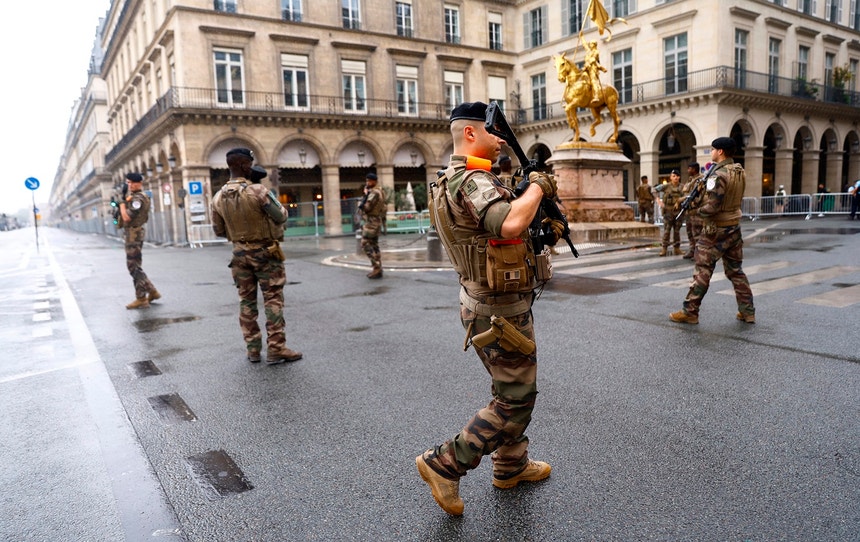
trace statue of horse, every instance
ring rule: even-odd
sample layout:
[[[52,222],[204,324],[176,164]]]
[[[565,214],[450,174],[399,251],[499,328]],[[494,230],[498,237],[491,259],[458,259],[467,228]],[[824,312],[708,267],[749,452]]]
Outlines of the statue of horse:
[[[617,106],[619,99],[618,91],[611,85],[601,84],[602,90],[601,95],[597,97],[597,102],[593,104],[593,85],[587,72],[581,70],[563,54],[553,57],[555,62],[559,81],[565,83],[563,102],[569,125],[574,131],[574,141],[579,141],[580,137],[579,125],[576,111],[578,107],[586,107],[591,110],[594,120],[590,127],[590,136],[594,138],[596,126],[602,123],[602,110],[605,106],[614,122],[614,132],[608,142],[617,142],[620,119],[617,112]]]

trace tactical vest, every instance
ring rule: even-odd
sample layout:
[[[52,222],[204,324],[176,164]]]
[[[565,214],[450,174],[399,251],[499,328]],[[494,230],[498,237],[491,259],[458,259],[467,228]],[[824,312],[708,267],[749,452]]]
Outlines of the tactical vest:
[[[431,222],[436,230],[454,268],[460,276],[460,283],[470,295],[482,298],[496,296],[500,294],[522,294],[532,292],[535,286],[534,269],[525,263],[525,276],[520,278],[519,285],[513,288],[496,285],[496,289],[490,287],[487,274],[488,248],[489,243],[513,246],[512,241],[518,244],[517,250],[525,250],[526,258],[533,256],[531,240],[526,230],[517,240],[505,240],[477,226],[471,227],[458,224],[454,220],[450,202],[456,202],[455,195],[449,191],[449,183],[455,183],[460,179],[460,185],[467,182],[471,176],[482,170],[467,170],[449,167],[431,187],[429,203]]]
[[[741,205],[745,188],[745,173],[742,166],[736,162],[722,166],[727,170],[725,194],[718,211],[711,219],[717,227],[723,227],[738,225],[742,216]]]
[[[364,212],[367,216],[384,217],[387,210],[387,206],[384,193],[380,188],[375,187],[370,191],[376,193],[376,197],[371,208],[366,208]]]
[[[244,179],[228,181],[214,197],[213,205],[224,219],[228,240],[235,242],[263,242],[273,240],[280,240],[283,234],[282,230],[263,211],[257,199],[246,191],[249,185]]]
[[[637,196],[640,201],[647,202],[653,202],[653,195],[651,191],[651,186],[649,185],[640,184],[640,185],[637,189]]]
[[[151,204],[150,199],[142,192],[134,192],[127,195],[126,202],[127,211],[131,217],[131,218],[128,224],[123,224],[123,227],[142,227],[148,220],[148,215]],[[133,211],[132,206],[135,201],[141,202],[141,207]]]
[[[680,186],[675,186],[670,182],[663,191],[662,200],[667,209],[672,210],[675,204],[680,203],[683,199],[683,195]]]

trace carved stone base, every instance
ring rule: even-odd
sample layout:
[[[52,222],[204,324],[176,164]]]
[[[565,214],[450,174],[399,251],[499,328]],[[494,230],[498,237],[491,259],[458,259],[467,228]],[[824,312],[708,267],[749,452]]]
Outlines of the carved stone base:
[[[558,184],[558,195],[562,202],[568,221],[572,223],[619,222],[633,222],[634,210],[624,203],[623,190],[623,169],[630,161],[614,143],[597,143],[567,142],[558,146],[547,162],[552,165]]]

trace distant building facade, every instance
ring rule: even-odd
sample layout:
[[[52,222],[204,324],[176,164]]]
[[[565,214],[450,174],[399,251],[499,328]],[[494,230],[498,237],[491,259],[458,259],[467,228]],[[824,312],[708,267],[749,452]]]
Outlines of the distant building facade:
[[[607,42],[586,16],[587,0],[286,0],[261,2],[242,0],[114,0],[107,15],[100,41],[104,56],[98,74],[106,88],[107,138],[97,138],[104,158],[98,178],[86,179],[71,152],[63,156],[51,201],[56,216],[87,216],[99,196],[102,222],[110,212],[106,189],[134,169],[148,176],[144,187],[153,195],[156,241],[183,243],[189,226],[208,223],[208,200],[229,177],[223,155],[236,145],[250,148],[269,175],[266,181],[296,216],[319,211],[329,236],[352,230],[352,218],[343,202],[360,195],[366,171],[375,170],[384,188],[395,191],[433,181],[452,151],[447,119],[451,108],[463,101],[500,101],[527,154],[543,164],[556,146],[573,137],[560,102],[563,91],[552,57],[561,53],[579,63],[584,57],[578,38],[598,40],[604,83],[615,85],[621,98],[619,146],[631,161],[625,172],[624,197],[634,199],[636,179],[645,174],[657,182],[675,167],[684,172],[689,161],[707,162],[710,140],[723,134],[736,138],[747,174],[747,196],[769,196],[782,183],[790,193],[813,193],[820,182],[835,192],[860,175],[860,114],[857,75],[860,58],[860,0],[757,0],[706,2],[691,0],[615,0],[603,2],[610,16],[626,20],[611,25],[612,38]],[[613,129],[606,117],[591,140],[607,141]],[[592,113],[580,110],[580,123],[586,134]]]

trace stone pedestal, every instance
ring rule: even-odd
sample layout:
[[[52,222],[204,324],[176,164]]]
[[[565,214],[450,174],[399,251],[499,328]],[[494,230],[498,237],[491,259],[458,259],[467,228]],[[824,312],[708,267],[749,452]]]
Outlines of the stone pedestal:
[[[581,240],[596,241],[616,238],[637,237],[656,237],[660,229],[653,225],[635,221],[633,209],[624,203],[623,188],[623,170],[630,161],[614,143],[568,142],[557,146],[547,163],[551,165],[558,184],[558,195],[562,202],[573,236]]]

